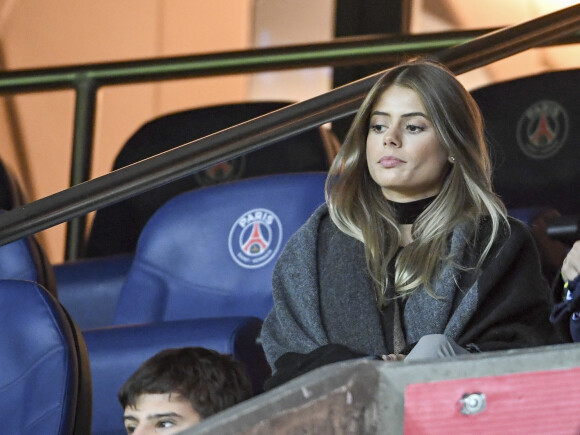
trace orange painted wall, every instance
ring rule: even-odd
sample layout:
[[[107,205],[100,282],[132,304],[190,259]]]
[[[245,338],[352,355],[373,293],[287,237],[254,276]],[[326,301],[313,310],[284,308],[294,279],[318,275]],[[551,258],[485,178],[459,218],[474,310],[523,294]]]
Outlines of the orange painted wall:
[[[97,2],[88,0],[60,0],[56,2],[41,0],[2,0],[0,4],[0,39],[5,55],[5,67],[10,70],[204,53],[248,48],[251,42],[252,0],[102,0]],[[95,130],[94,157],[92,178],[107,173],[121,145],[144,122],[160,114],[185,108],[247,99],[247,76],[225,76],[217,78],[183,80],[153,84],[143,84],[105,87],[99,91]],[[73,90],[20,95],[13,97],[30,170],[29,181],[16,156],[14,137],[8,126],[5,104],[10,98],[3,97],[4,105],[0,105],[0,156],[32,187],[28,193],[31,201],[68,188],[75,95]],[[64,251],[64,224],[37,234],[52,262],[62,261]]]

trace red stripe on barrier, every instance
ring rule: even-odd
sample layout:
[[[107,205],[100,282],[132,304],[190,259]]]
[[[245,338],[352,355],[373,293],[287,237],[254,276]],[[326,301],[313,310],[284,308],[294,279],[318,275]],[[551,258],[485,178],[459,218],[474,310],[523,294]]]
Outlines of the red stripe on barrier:
[[[406,387],[405,396],[404,435],[427,434],[431,435],[442,434],[448,435],[465,434],[561,434],[580,435],[580,367],[571,369],[540,371],[493,376],[411,384]]]

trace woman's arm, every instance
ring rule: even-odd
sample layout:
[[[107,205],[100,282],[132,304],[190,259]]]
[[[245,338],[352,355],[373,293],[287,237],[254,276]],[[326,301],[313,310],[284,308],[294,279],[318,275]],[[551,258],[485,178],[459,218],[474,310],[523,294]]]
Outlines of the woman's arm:
[[[472,318],[458,342],[464,346],[470,343],[477,345],[482,351],[529,347],[563,342],[549,320],[550,312],[549,287],[542,275],[538,252],[528,229],[520,221],[510,220],[511,230],[504,238],[496,243],[494,248],[489,254],[482,268],[481,274],[477,281],[478,289],[478,306]]]
[[[274,305],[272,310],[264,321],[261,338],[267,359],[271,367],[275,371],[275,362],[284,354],[290,352],[304,354],[329,343],[320,316],[316,249],[318,224],[322,210],[318,210],[297,233],[291,237],[280,256],[274,269],[273,280],[273,291]]]
[[[323,251],[341,249],[336,246],[328,246],[325,242],[328,228],[323,222],[325,215],[316,213],[289,241],[276,264],[273,276],[274,307],[264,322],[262,333],[262,343],[268,360],[273,372],[273,377],[268,380],[265,387],[270,389],[306,372],[330,363],[367,356],[362,350],[353,350],[347,345],[331,341],[327,332],[322,314],[319,269],[319,249]],[[354,329],[361,326],[347,316],[357,311],[356,307],[349,307],[348,312],[326,307],[332,311],[331,319],[336,320]],[[345,298],[341,292],[333,296]],[[349,342],[344,336],[339,341]],[[378,331],[379,336],[382,343],[382,333]],[[359,291],[350,289],[358,296]],[[372,304],[373,312],[377,309]]]

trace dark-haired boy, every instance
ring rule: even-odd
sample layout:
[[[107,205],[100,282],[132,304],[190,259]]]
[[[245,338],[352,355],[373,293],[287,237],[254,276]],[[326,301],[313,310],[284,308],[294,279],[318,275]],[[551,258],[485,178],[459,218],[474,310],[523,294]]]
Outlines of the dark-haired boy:
[[[184,347],[186,348],[168,349],[160,352],[143,363],[121,388],[118,395],[119,400],[124,409],[124,423],[128,434],[174,434],[193,426],[202,420],[220,411],[251,397],[252,393],[251,383],[242,364],[234,360],[228,355],[224,355],[212,350],[198,347]]]

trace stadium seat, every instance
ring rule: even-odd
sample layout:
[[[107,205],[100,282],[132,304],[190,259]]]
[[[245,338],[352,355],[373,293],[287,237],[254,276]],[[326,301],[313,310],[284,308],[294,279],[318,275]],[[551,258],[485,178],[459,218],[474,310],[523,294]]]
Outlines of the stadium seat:
[[[273,306],[271,280],[274,263],[286,241],[324,200],[324,187],[326,172],[275,175],[260,177],[194,190],[175,197],[158,210],[143,230],[133,262],[120,296],[114,320],[117,325],[197,318],[237,316],[253,316],[263,319]]]
[[[270,174],[309,171],[327,171],[339,148],[339,142],[329,128],[321,127],[303,132],[298,135],[229,161],[221,163],[201,172],[97,211],[90,233],[84,255],[88,257],[99,257],[124,252],[134,252],[139,235],[146,222],[161,205],[177,194],[197,188],[240,179]],[[194,140],[287,106],[290,102],[245,102],[198,108],[161,116],[145,124],[130,137],[119,153],[113,165],[113,170],[120,168]]]
[[[541,256],[544,274],[550,282],[559,270],[568,248],[559,241],[551,240],[546,234],[546,229],[551,219],[562,214],[580,214],[580,197],[577,193],[580,189],[580,151],[578,147],[580,140],[580,111],[578,85],[580,78],[580,69],[549,72],[488,85],[471,92],[482,112],[494,167],[493,180],[495,189],[506,205],[511,215],[527,217]]]
[[[326,172],[309,172],[258,177],[197,189],[176,196],[161,207],[149,221],[143,231],[119,299],[112,327],[84,330],[91,361],[94,387],[93,435],[123,433],[121,408],[114,398],[122,384],[143,361],[164,348],[201,345],[230,355],[246,364],[256,393],[261,392],[263,383],[270,373],[258,339],[262,320],[272,307],[271,277],[273,265],[285,242],[323,201]]]
[[[25,280],[38,283],[50,292],[52,296],[57,297],[57,287],[52,266],[45,255],[37,241],[33,236],[28,236],[10,243],[0,246],[0,279]]]
[[[164,349],[191,346],[197,346],[212,349],[224,354],[228,354],[245,365],[254,387],[254,393],[261,393],[263,383],[270,374],[262,349],[257,340],[262,323],[258,318],[235,318],[201,319],[96,329],[84,333],[90,355],[94,395],[93,426],[92,435],[125,435],[122,416],[123,411],[117,399],[117,394],[122,385],[137,368],[147,359]]]
[[[54,265],[54,272],[60,302],[75,320],[81,330],[92,329],[111,325],[122,287],[133,259],[133,254],[121,254],[95,258],[86,258]]]
[[[49,291],[53,296],[57,297],[57,288],[51,264],[34,236],[28,236],[10,243],[0,246],[0,280],[4,279],[25,280],[36,282]],[[0,159],[0,213],[25,205],[25,197],[18,181],[10,169]]]
[[[580,188],[580,152],[578,146],[580,139],[580,112],[578,84],[580,80],[580,69],[549,72],[497,83],[471,91],[482,112],[494,164],[494,187],[510,209],[525,207],[551,207],[563,214],[573,214],[580,212],[580,196],[576,195]]]
[[[0,409],[4,417],[1,432],[8,434],[27,434],[85,435],[90,433],[91,421],[91,382],[87,351],[83,338],[75,324],[53,296],[38,284],[28,281],[0,280],[0,368]]]
[[[10,210],[14,208],[22,206],[26,203],[25,195],[19,182],[11,169],[0,159],[0,209],[5,210]]]

